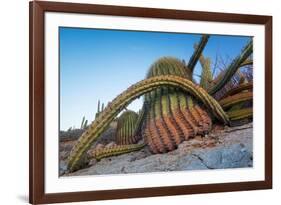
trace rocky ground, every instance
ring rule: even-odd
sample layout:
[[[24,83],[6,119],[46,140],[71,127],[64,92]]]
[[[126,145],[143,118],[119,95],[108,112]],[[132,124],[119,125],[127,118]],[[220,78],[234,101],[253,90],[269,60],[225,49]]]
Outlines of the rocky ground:
[[[103,159],[98,162],[94,159],[90,162],[90,166],[88,167],[69,174],[65,174],[65,160],[75,141],[64,141],[60,143],[60,171],[61,175],[73,176],[82,175],[120,174],[129,173],[140,173],[151,172],[174,171],[193,170],[212,169],[239,168],[253,166],[253,155],[252,151],[253,145],[253,134],[252,123],[250,123],[245,125],[236,127],[227,127],[223,128],[217,127],[207,136],[203,137],[199,136],[184,142],[175,150],[169,153],[152,155],[147,148],[131,153]],[[107,135],[112,135],[113,131],[107,132]]]

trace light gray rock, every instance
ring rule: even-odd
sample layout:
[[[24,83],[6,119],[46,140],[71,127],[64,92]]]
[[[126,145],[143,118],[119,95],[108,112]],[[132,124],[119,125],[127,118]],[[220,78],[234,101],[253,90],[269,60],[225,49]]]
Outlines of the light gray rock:
[[[208,169],[217,169],[236,168],[253,167],[252,141],[253,142],[252,124],[248,124],[243,126],[231,128],[227,127],[224,131],[219,131],[208,134],[208,138],[199,136],[193,139],[186,141],[179,145],[178,149],[165,154],[158,154],[152,155],[149,151],[147,147],[137,152],[135,152],[118,156],[106,158],[98,162],[92,163],[92,166],[77,171],[67,175],[94,175],[134,173],[156,172],[171,171],[199,170]]]

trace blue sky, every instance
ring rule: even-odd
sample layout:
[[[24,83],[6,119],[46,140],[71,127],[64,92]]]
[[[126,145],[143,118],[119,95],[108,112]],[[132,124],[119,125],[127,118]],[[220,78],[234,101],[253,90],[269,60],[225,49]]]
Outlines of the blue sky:
[[[171,56],[188,61],[193,52],[193,47],[194,43],[198,42],[201,36],[196,34],[187,34],[152,32],[127,31],[111,30],[103,30],[79,28],[71,28],[61,27],[59,31],[60,57],[60,129],[65,130],[72,126],[79,128],[84,115],[90,122],[94,120],[94,116],[96,112],[98,100],[106,104],[131,85],[145,78],[147,72],[151,64],[159,58],[165,56]],[[223,60],[217,64],[221,65],[230,63],[231,59],[238,55],[245,44],[249,41],[250,37],[211,35],[208,43],[204,50],[204,55],[211,58],[214,67],[216,56],[219,56],[218,60]],[[138,110],[142,104],[142,98],[131,103],[128,109]],[[201,70],[199,62],[196,66],[195,73],[200,74]]]

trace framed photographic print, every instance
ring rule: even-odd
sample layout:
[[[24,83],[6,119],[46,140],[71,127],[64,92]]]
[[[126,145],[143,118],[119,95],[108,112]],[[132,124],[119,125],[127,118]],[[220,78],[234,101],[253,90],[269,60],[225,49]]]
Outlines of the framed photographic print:
[[[67,3],[32,1],[30,5],[30,203],[50,203],[188,194],[264,189],[270,189],[272,185],[272,16],[248,15],[176,10]]]

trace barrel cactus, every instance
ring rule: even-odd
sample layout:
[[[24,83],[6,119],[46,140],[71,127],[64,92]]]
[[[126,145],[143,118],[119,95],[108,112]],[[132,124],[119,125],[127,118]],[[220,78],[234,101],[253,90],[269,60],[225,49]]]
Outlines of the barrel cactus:
[[[146,122],[143,130],[143,134],[150,148],[153,153],[162,153],[174,150],[183,141],[198,134],[208,133],[210,131],[212,123],[211,119],[205,108],[195,98],[179,89],[177,88],[163,86],[145,95],[146,111]],[[164,57],[155,62],[151,67],[148,73],[147,78],[164,75],[172,75],[190,79],[191,78],[186,71],[186,69],[180,60],[173,58]]]
[[[129,110],[123,112],[122,115],[118,118],[117,123],[116,139],[116,143],[119,145],[124,145],[135,144],[139,140],[140,136],[136,135],[135,132],[138,119],[138,115],[136,112]]]

